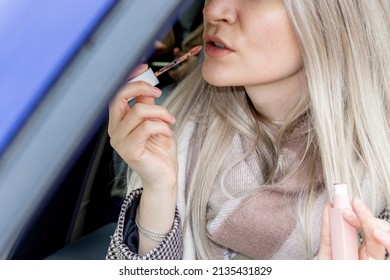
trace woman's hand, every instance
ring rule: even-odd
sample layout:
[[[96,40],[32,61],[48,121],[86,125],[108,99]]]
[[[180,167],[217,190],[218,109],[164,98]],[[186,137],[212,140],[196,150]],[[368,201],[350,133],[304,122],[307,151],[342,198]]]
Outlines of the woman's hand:
[[[385,249],[390,250],[390,222],[375,218],[369,209],[360,199],[354,198],[352,202],[352,210],[344,209],[343,216],[346,221],[354,227],[364,233],[364,241],[359,249],[359,259],[363,260],[374,259],[383,260],[385,255]],[[324,207],[320,241],[320,248],[316,259],[332,259],[331,235],[330,234],[329,216],[328,212],[332,205],[328,204]]]
[[[176,145],[170,125],[175,124],[175,119],[164,107],[155,105],[154,99],[161,95],[161,91],[146,82],[138,81],[125,84],[110,105],[108,133],[111,138],[111,144],[122,158],[141,179],[143,188],[143,192],[137,213],[139,223],[148,230],[157,233],[166,233],[170,231],[174,217],[176,200],[177,176],[177,162]],[[139,238],[139,254],[144,255],[157,245],[155,241],[140,233]],[[134,72],[133,76],[137,76],[147,70],[147,65],[143,65]],[[129,107],[128,100],[134,98],[136,102],[135,106]]]
[[[126,84],[122,87],[110,105],[109,112],[109,120],[108,133],[111,139],[110,143],[126,163],[140,176],[144,188],[148,188],[149,191],[159,191],[170,190],[176,186],[177,166],[176,145],[170,125],[175,124],[175,119],[165,108],[154,104],[154,99],[161,95],[161,90],[145,82],[139,81]],[[147,70],[147,65],[141,65],[132,75],[136,76]],[[128,104],[128,99],[135,98],[136,103],[132,108]]]

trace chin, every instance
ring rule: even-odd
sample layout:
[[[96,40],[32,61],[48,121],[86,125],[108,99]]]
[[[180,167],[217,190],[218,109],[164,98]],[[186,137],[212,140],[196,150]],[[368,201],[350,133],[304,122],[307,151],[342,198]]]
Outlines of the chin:
[[[229,86],[235,86],[232,79],[229,79],[226,75],[222,75],[221,73],[222,71],[213,70],[206,68],[208,67],[203,67],[202,70],[202,75],[204,80],[208,83],[214,86],[220,87]]]

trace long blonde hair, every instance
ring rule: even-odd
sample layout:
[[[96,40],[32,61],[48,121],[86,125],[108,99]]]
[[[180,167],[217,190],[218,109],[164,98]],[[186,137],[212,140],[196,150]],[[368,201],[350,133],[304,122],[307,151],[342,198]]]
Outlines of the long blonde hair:
[[[303,116],[307,119],[307,149],[311,154],[309,166],[321,166],[323,186],[331,196],[333,182],[344,182],[350,185],[354,195],[361,197],[361,173],[363,168],[366,182],[371,187],[367,202],[373,210],[376,206],[376,198],[379,193],[384,193],[390,204],[390,139],[389,131],[390,79],[390,9],[389,1],[343,0],[283,0],[293,28],[300,43],[307,91],[303,98],[287,116],[283,127],[276,131],[267,119],[255,113],[242,87],[233,87],[218,88],[208,84],[203,80],[199,69],[195,71],[181,83],[172,94],[167,104],[169,109],[176,118],[175,133],[179,135],[189,119],[203,125],[202,145],[188,186],[187,217],[191,227],[198,230],[193,231],[198,258],[205,259],[214,258],[207,244],[206,215],[207,201],[214,181],[221,170],[223,159],[229,148],[233,134],[240,133],[252,145],[248,153],[259,150],[259,163],[268,181],[272,182],[279,150],[288,136],[291,130]],[[311,230],[311,212],[315,197],[315,186],[318,175],[314,169],[302,183],[304,186],[299,205],[299,219],[304,229],[307,259],[313,257]]]
[[[388,0],[369,1],[359,0],[322,0],[318,1],[298,0],[285,0],[285,6],[289,14],[292,25],[301,44],[303,62],[306,76],[314,129],[322,163],[324,182],[329,194],[332,195],[332,183],[337,182],[345,182],[349,184],[355,196],[362,196],[360,187],[362,179],[360,175],[363,169],[366,182],[370,188],[367,202],[372,210],[376,209],[377,197],[382,192],[390,203],[390,163],[388,159],[390,155],[389,121],[390,89],[390,4]]]

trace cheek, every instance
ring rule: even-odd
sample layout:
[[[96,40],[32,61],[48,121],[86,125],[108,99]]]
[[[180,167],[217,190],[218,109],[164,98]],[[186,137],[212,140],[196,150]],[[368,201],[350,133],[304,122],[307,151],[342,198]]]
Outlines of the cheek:
[[[284,76],[298,71],[301,67],[301,55],[298,41],[288,20],[287,16],[280,16],[270,20],[265,24],[257,28],[258,32],[252,33],[249,37],[251,42],[247,42],[247,45],[252,45],[253,47],[249,56],[246,57],[246,66],[253,68],[262,68],[265,70],[263,74],[267,75],[279,75]]]
[[[300,48],[298,39],[295,34],[287,17],[284,17],[284,22],[281,27],[278,33],[274,33],[277,34],[279,39],[278,43],[280,50],[280,52],[291,58],[291,60],[296,61],[301,61],[301,59]]]

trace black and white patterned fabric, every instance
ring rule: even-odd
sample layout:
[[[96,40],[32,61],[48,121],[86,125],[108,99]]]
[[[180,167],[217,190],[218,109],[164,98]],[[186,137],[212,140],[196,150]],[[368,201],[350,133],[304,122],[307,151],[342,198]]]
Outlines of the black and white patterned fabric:
[[[382,219],[390,223],[390,206],[386,208],[380,213],[381,214],[377,217],[380,219]],[[389,252],[386,248],[386,250],[384,258],[386,261],[389,257]]]
[[[182,258],[183,248],[182,240],[183,240],[179,214],[177,210],[176,211],[172,229],[158,246],[149,252],[145,256],[141,256],[136,253],[131,251],[124,241],[124,233],[126,212],[134,200],[142,194],[142,189],[137,189],[129,194],[124,201],[122,205],[116,229],[110,243],[106,257],[109,260],[123,259],[132,260],[176,260]]]
[[[380,213],[381,214],[377,217],[380,219],[382,219],[389,222],[390,224],[390,206],[386,208]]]
[[[144,256],[141,256],[130,250],[128,245],[124,242],[124,233],[126,218],[126,212],[133,202],[138,200],[142,193],[142,189],[137,189],[129,194],[124,201],[122,205],[118,221],[117,227],[111,240],[106,257],[109,260],[123,259],[130,260],[173,260],[182,259],[183,251],[183,241],[182,230],[180,224],[180,217],[178,212],[176,209],[172,230],[168,233],[163,241],[159,245]],[[386,207],[377,217],[384,220],[390,222],[390,207]],[[387,250],[386,252],[385,260],[389,256]],[[360,237],[362,242],[362,237]]]

